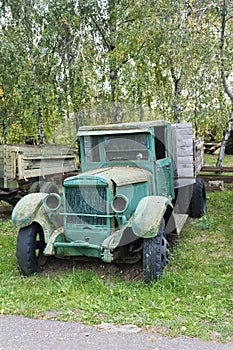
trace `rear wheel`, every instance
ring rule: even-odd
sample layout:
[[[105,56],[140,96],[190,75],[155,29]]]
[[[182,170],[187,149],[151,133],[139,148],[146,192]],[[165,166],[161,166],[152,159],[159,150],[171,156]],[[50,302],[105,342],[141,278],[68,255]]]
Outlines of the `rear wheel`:
[[[165,220],[163,219],[160,225],[158,233],[156,237],[148,238],[143,240],[143,268],[144,282],[148,283],[152,281],[157,280],[158,276],[163,273],[168,262],[169,251],[168,246],[168,242],[165,236]]]
[[[197,178],[196,181],[193,186],[193,191],[190,206],[190,216],[194,218],[198,218],[206,214],[206,194],[205,187],[203,179],[199,178]]]
[[[25,228],[21,228],[18,235],[16,257],[17,255],[17,260],[20,272],[25,275],[30,275],[41,271],[41,267],[47,262],[47,257],[43,255],[43,253],[45,246],[44,234],[42,229],[40,225],[36,223],[33,223]]]

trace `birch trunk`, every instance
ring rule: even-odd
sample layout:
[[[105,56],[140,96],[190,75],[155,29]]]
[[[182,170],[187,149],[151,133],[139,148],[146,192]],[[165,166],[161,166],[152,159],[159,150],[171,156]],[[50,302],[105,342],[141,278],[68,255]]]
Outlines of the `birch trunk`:
[[[231,132],[233,121],[233,107],[232,109],[229,121],[228,122],[227,128],[221,144],[220,151],[218,157],[218,159],[216,165],[217,167],[221,167],[222,165],[223,160],[225,153],[226,144]]]
[[[230,115],[225,133],[223,138],[222,141],[218,158],[216,165],[217,167],[221,167],[225,153],[226,143],[230,135],[233,121],[233,95],[229,88],[228,84],[227,83],[225,67],[224,53],[225,39],[225,33],[227,18],[227,5],[225,0],[223,0],[222,5],[222,10],[221,17],[222,15],[221,32],[220,53],[221,75],[223,85],[225,92],[229,97],[231,101],[232,107]]]

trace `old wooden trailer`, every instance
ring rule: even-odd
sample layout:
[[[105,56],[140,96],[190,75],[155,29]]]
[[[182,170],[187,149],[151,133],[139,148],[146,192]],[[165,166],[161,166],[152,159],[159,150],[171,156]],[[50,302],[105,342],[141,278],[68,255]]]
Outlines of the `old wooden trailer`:
[[[43,147],[31,145],[0,145],[0,199],[14,205],[21,197],[30,192],[38,192],[42,186],[44,192],[56,191],[55,183],[59,186],[62,180],[62,175],[69,173],[77,172],[77,150],[68,147],[56,145],[47,145]]]

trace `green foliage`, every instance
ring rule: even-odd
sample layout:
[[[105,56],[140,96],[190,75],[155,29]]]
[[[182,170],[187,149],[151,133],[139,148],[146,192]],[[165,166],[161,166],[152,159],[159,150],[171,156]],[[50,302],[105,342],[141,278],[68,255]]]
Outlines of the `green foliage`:
[[[182,0],[172,1],[162,0],[154,2],[144,0],[136,1],[78,1],[70,0],[25,2],[21,0],[17,2],[1,1],[0,8],[2,15],[0,22],[0,78],[4,91],[4,99],[0,101],[0,135],[4,142],[22,142],[25,135],[37,135],[39,123],[37,116],[41,108],[46,140],[50,139],[59,124],[74,115],[82,119],[81,124],[92,122],[85,111],[96,106],[112,103],[111,114],[104,121],[120,121],[130,117],[123,114],[121,105],[128,104],[141,106],[141,112],[138,118],[142,120],[146,118],[142,108],[149,108],[151,112],[149,118],[159,118],[173,121],[175,117],[192,122],[198,135],[202,136],[210,131],[217,139],[221,139],[227,122],[229,110],[229,102],[221,85],[219,57],[219,34],[221,19],[221,9],[218,1],[192,1],[186,2]],[[232,21],[230,15],[232,10],[229,4],[229,18],[226,33],[226,41],[225,54],[227,77],[231,76],[233,46],[231,37]]]

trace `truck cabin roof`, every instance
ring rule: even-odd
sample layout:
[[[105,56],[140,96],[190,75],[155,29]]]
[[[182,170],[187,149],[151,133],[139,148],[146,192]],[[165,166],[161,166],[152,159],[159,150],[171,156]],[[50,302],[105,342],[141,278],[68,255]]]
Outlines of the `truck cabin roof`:
[[[116,133],[117,134],[124,133],[149,132],[149,128],[153,127],[157,127],[166,126],[169,124],[167,121],[161,120],[153,120],[155,121],[137,122],[124,123],[112,124],[103,125],[89,126],[81,126],[78,131],[78,136],[95,135],[108,134],[112,134]]]

